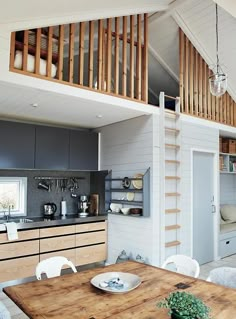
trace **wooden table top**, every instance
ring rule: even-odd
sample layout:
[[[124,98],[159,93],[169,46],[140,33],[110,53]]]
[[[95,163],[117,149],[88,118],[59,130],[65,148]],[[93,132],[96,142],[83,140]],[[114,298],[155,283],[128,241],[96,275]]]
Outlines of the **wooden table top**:
[[[160,309],[156,307],[156,303],[173,291],[178,290],[176,286],[180,282],[191,286],[184,290],[190,292],[199,297],[212,309],[211,314],[214,319],[223,319],[236,318],[236,289],[231,289],[216,285],[211,283],[140,263],[134,262],[125,262],[127,263],[117,264],[76,273],[64,275],[60,277],[27,283],[5,288],[3,290],[23,311],[26,314],[31,318],[58,318],[69,319],[73,318],[86,319],[103,319],[107,318],[118,319],[168,319],[167,309]],[[99,273],[109,272],[116,271],[128,272],[140,276],[142,282],[140,286],[132,291],[122,294],[114,294],[106,293],[101,290],[94,287],[90,284],[90,280]]]

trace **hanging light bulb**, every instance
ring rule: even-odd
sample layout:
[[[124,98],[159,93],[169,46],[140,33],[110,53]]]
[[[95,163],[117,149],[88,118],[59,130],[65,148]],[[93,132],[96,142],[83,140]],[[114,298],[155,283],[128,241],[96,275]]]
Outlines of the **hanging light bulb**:
[[[226,92],[227,88],[227,75],[225,74],[220,66],[219,62],[218,47],[218,6],[217,4],[215,5],[216,9],[216,64],[214,68],[212,70],[213,74],[209,77],[209,82],[210,90],[211,94],[217,97],[221,96],[222,95]]]

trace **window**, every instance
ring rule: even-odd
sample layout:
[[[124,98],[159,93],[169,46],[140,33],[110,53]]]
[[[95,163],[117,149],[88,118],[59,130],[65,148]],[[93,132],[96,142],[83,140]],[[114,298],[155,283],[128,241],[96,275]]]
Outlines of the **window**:
[[[0,213],[8,212],[10,206],[11,215],[26,215],[27,211],[27,178],[25,177],[0,177]]]

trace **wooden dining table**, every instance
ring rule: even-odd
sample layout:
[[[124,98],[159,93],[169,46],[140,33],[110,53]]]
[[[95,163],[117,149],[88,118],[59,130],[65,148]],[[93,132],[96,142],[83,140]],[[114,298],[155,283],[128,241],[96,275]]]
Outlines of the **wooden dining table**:
[[[129,261],[127,262],[65,275],[59,277],[37,281],[6,287],[3,290],[29,318],[58,318],[100,319],[110,318],[117,319],[160,319],[169,318],[167,309],[161,309],[156,306],[157,302],[168,295],[171,292],[179,290],[190,292],[203,300],[211,309],[211,316],[215,319],[230,319],[236,318],[236,289],[227,288],[211,283],[145,264],[136,262]],[[133,290],[126,293],[114,294],[105,292],[93,286],[89,281],[95,276],[100,273],[113,272],[125,272],[137,275],[141,278],[141,284]]]

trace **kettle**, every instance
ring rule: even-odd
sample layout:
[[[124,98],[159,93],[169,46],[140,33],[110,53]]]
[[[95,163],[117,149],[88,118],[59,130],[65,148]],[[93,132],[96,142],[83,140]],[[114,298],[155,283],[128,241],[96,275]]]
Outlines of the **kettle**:
[[[53,216],[56,211],[57,211],[57,207],[55,203],[46,203],[46,205],[45,203],[43,207],[44,209],[44,216]]]

